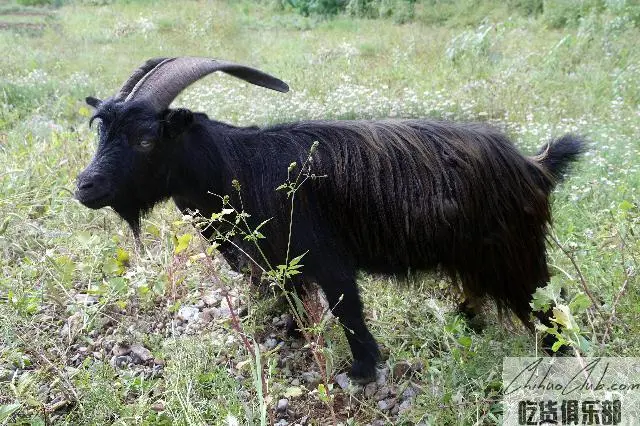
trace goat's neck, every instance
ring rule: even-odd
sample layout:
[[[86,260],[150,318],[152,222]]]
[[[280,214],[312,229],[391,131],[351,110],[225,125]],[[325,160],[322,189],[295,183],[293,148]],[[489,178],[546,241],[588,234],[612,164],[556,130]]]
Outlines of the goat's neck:
[[[242,163],[245,156],[243,139],[246,131],[255,131],[255,128],[245,129],[209,120],[205,116],[196,118],[195,122],[181,137],[177,144],[179,148],[176,153],[172,175],[171,190],[171,195],[180,209],[198,210],[202,215],[208,217],[222,209],[222,197],[226,195],[233,196],[236,192],[231,182],[238,177],[237,172],[243,168]]]

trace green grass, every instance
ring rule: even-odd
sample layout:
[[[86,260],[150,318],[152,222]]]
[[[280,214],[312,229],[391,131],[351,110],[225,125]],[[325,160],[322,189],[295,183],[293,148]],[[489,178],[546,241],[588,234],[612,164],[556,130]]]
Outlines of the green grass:
[[[187,257],[203,250],[193,242],[185,255],[174,255],[174,236],[192,232],[189,226],[174,223],[180,218],[172,204],[161,206],[144,222],[143,247],[137,249],[129,232],[111,210],[90,211],[71,199],[76,174],[90,161],[95,144],[84,96],[110,97],[134,68],[152,56],[195,55],[218,57],[253,65],[286,80],[293,90],[288,96],[247,86],[232,78],[216,75],[194,85],[176,103],[232,123],[260,125],[303,118],[430,117],[490,121],[507,131],[525,153],[532,153],[547,139],[569,131],[584,134],[592,143],[590,152],[554,194],[554,235],[571,254],[605,315],[602,319],[594,308],[575,315],[585,337],[592,342],[587,354],[632,356],[640,350],[640,318],[636,274],[640,250],[638,216],[640,177],[640,31],[632,9],[612,5],[590,9],[578,16],[550,1],[542,12],[524,13],[530,2],[485,3],[475,9],[468,0],[459,0],[455,8],[447,2],[418,2],[414,21],[400,25],[391,20],[305,17],[261,3],[229,2],[115,2],[107,6],[86,5],[79,1],[47,12],[51,17],[0,18],[45,24],[38,33],[0,27],[0,186],[0,405],[20,404],[10,423],[42,425],[46,417],[57,424],[223,424],[230,414],[244,424],[259,422],[259,400],[248,368],[237,378],[237,364],[250,358],[229,323],[216,323],[197,336],[182,336],[153,329],[155,321],[170,322],[179,306],[193,303],[211,284],[209,267]],[[502,355],[534,355],[536,344],[519,325],[503,327],[489,308],[487,329],[479,335],[467,329],[454,312],[455,301],[445,283],[428,274],[400,288],[386,279],[364,275],[360,281],[372,331],[389,353],[389,361],[420,360],[425,366],[419,378],[426,388],[400,420],[436,424],[490,424],[499,416],[499,382]],[[109,332],[114,340],[141,341],[166,363],[162,377],[145,378],[91,357],[69,365],[79,346],[98,347],[97,338]],[[583,291],[574,266],[556,244],[549,244],[549,262],[555,278],[573,296]],[[265,332],[269,303],[251,295],[247,285],[234,284],[250,306],[243,327],[249,334]],[[329,331],[327,356],[338,370],[350,356],[339,332]],[[52,405],[38,390],[46,384],[72,403],[44,415],[43,408]],[[288,384],[276,365],[270,372],[271,410]],[[363,401],[354,417],[361,425],[381,415],[373,402]],[[326,415],[313,392],[300,397],[317,420]],[[58,332],[72,315],[81,320],[72,341]],[[95,294],[99,302],[89,306],[76,302],[75,293]],[[616,311],[606,343],[601,342],[614,307]],[[275,364],[276,354],[266,354],[265,364]],[[223,267],[215,272],[226,280]],[[625,293],[615,302],[624,284]]]

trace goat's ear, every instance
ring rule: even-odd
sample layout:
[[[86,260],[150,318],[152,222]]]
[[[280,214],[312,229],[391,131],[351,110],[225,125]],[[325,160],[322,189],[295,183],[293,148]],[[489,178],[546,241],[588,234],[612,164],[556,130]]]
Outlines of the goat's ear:
[[[190,110],[181,108],[177,109],[168,110],[164,118],[163,135],[167,136],[170,138],[175,138],[181,134],[190,126],[193,121],[193,114]]]
[[[100,99],[90,96],[88,97],[86,97],[85,100],[87,104],[94,108],[98,108],[102,102]]]

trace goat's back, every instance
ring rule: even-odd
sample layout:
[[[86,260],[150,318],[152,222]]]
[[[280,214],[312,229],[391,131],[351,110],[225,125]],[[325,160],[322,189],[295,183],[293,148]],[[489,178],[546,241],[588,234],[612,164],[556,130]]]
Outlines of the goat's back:
[[[302,164],[313,141],[320,142],[307,171],[318,176],[306,190],[313,189],[314,207],[363,268],[383,272],[430,268],[439,263],[452,264],[467,256],[470,246],[479,251],[484,245],[505,244],[505,239],[517,237],[539,239],[549,218],[547,195],[540,185],[541,172],[534,162],[520,154],[506,136],[489,126],[420,120],[387,120],[383,121],[338,121],[306,122],[278,126],[265,131],[274,141],[295,146],[299,157],[294,160]],[[285,153],[289,150],[283,145],[278,152]]]

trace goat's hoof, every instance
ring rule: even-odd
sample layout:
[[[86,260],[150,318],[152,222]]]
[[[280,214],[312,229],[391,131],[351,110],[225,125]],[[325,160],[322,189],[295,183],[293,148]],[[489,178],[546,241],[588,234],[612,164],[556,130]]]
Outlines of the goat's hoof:
[[[375,361],[371,360],[364,361],[360,360],[354,360],[351,369],[349,373],[350,378],[356,383],[363,385],[372,382],[376,380],[376,365]]]
[[[286,336],[290,339],[295,340],[299,340],[304,338],[303,334],[299,328],[298,329],[296,324],[286,329]]]
[[[474,311],[463,303],[458,306],[458,311],[465,321],[470,330],[471,330],[477,334],[481,334],[486,326],[484,319],[480,314]]]
[[[286,336],[291,339],[297,340],[303,338],[304,336],[302,332],[299,328],[295,320],[292,316],[287,316],[285,320],[285,324],[284,325]]]
[[[482,319],[477,316],[472,318],[467,319],[467,325],[471,331],[472,331],[477,334],[481,334],[484,330],[486,326],[486,322]]]

